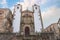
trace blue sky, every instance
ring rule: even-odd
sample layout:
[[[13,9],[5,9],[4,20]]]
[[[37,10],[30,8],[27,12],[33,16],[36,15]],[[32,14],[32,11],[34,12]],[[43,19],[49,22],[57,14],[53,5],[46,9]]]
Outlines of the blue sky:
[[[13,12],[13,9],[14,5],[19,3],[22,4],[24,10],[25,9],[28,7],[29,8],[32,8],[30,7],[34,4],[38,4],[40,7],[42,16],[43,22],[44,27],[46,27],[53,23],[56,23],[60,17],[60,0],[0,0],[0,8],[8,8],[12,10]]]
[[[39,4],[39,2],[41,2],[41,5],[40,5],[41,9],[43,11],[45,10],[45,8],[51,7],[50,7],[55,5],[56,7],[60,7],[60,0],[37,0],[37,2],[33,2],[33,5],[35,3]],[[17,4],[17,2],[21,2],[21,3],[24,3],[25,2],[25,0],[0,0],[0,8],[2,8],[3,6],[5,7],[6,6],[9,8],[10,7],[14,6],[15,4]],[[27,2],[28,5],[28,2],[31,3],[33,1],[31,0],[31,2],[29,2],[29,1]],[[26,0],[27,1],[27,0]],[[44,1],[45,1],[45,2]],[[5,4],[5,5],[4,4]]]
[[[20,2],[18,1],[23,2],[23,0],[7,0],[7,3],[8,7],[14,6],[16,3],[16,2]]]

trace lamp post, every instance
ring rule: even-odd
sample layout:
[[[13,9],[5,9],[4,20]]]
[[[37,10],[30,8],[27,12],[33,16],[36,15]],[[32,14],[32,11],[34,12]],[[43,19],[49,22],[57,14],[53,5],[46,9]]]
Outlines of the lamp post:
[[[59,18],[58,24],[59,34],[59,39],[60,37],[60,20]]]

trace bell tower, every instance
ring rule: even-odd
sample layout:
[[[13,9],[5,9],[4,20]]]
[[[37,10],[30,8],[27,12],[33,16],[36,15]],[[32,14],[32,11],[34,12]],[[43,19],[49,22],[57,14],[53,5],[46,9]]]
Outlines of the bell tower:
[[[25,36],[32,35],[33,35],[35,31],[34,22],[34,13],[31,11],[27,9],[23,11],[22,11],[21,15],[21,19],[20,30],[21,35],[27,35]]]
[[[14,10],[13,14],[14,18],[13,22],[14,32],[19,32],[20,30],[20,21],[21,17],[22,5],[18,4],[14,6]]]
[[[39,32],[43,31],[43,23],[41,14],[40,7],[39,5],[35,4],[33,6],[34,18],[35,30],[35,31]]]

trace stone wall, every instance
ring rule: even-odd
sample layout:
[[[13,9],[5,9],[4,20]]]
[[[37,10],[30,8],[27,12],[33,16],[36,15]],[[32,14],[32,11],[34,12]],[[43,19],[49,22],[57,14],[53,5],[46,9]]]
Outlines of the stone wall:
[[[55,40],[54,33],[52,32],[48,33],[44,32],[44,33],[39,34],[41,35],[36,34],[38,35],[30,35],[28,36],[22,35],[15,33],[0,33],[0,40]]]
[[[0,40],[11,40],[16,37],[16,34],[14,33],[0,33]]]
[[[52,32],[45,32],[41,33],[41,39],[44,40],[56,40],[55,37],[54,33]]]

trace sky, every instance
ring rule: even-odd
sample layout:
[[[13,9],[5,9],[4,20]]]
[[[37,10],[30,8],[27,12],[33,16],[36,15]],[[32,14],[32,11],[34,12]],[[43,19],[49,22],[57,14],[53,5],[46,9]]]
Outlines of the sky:
[[[23,10],[26,10],[24,9],[29,8],[31,11],[31,6],[35,4],[39,5],[40,7],[41,12],[43,21],[43,24],[44,28],[48,27],[49,25],[53,23],[57,23],[57,22],[60,17],[60,0],[0,0],[0,8],[8,8],[12,10],[10,11],[13,11],[14,5],[18,4],[19,3],[23,6]]]

